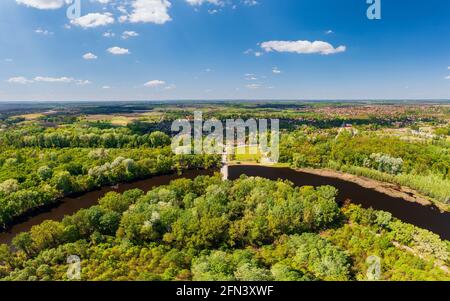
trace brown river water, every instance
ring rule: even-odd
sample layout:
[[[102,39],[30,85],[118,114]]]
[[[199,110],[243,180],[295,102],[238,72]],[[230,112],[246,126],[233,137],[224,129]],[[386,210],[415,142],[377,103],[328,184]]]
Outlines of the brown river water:
[[[395,217],[403,221],[431,231],[439,235],[444,239],[450,240],[450,213],[441,213],[435,206],[424,206],[417,203],[412,203],[400,198],[396,198],[358,185],[354,183],[338,179],[298,172],[288,168],[276,168],[257,166],[229,166],[229,180],[234,180],[245,174],[249,176],[258,176],[273,180],[281,179],[291,181],[297,186],[314,186],[331,185],[340,190],[336,200],[341,204],[348,200],[365,208],[371,207],[377,210],[383,210],[391,213]],[[99,199],[110,191],[123,192],[127,190],[137,188],[146,192],[157,186],[169,184],[173,180],[181,177],[192,178],[201,175],[213,175],[215,170],[207,171],[187,171],[183,175],[157,176],[144,180],[119,185],[115,187],[107,187],[75,197],[68,197],[63,199],[50,208],[44,208],[18,221],[8,229],[0,234],[0,243],[8,243],[19,233],[30,230],[32,226],[39,224],[46,220],[61,221],[64,216],[73,214],[81,209],[88,208],[97,204]]]
[[[346,181],[339,179],[300,172],[287,168],[274,168],[258,166],[235,166],[229,169],[229,176],[230,180],[238,178],[241,174],[245,174],[249,176],[258,176],[273,180],[280,179],[292,181],[296,186],[316,186],[330,185],[336,187],[339,191],[337,198],[337,202],[341,204],[348,200],[355,204],[359,204],[364,208],[371,208],[384,211],[389,212],[395,217],[407,223],[409,223],[421,228],[429,230],[437,234],[443,239],[450,240],[450,212],[441,213],[437,207],[433,206],[424,206],[420,204],[407,201],[401,198],[393,197],[359,185],[355,183]]]
[[[192,179],[201,175],[213,175],[215,171],[213,170],[194,170],[190,171],[186,171],[181,175],[167,175],[151,177],[151,178],[130,183],[119,184],[119,185],[112,187],[106,187],[83,194],[77,197],[68,197],[64,198],[49,208],[43,208],[32,214],[23,218],[6,230],[0,233],[0,244],[5,243],[9,244],[16,235],[22,232],[29,231],[32,226],[39,224],[46,220],[61,221],[66,215],[70,215],[75,213],[81,209],[85,209],[98,204],[98,200],[108,193],[113,191],[121,193],[131,189],[140,189],[146,192],[155,187],[168,184],[173,180],[180,178],[187,178]]]

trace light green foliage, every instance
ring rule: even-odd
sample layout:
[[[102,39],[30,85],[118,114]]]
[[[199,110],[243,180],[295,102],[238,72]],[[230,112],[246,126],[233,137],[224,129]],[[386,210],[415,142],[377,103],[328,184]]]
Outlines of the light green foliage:
[[[403,160],[400,158],[394,158],[388,155],[384,154],[377,153],[375,154],[371,154],[370,157],[364,160],[363,165],[366,167],[376,169],[381,172],[385,172],[391,174],[398,174],[402,171],[403,165]]]
[[[296,253],[294,259],[294,266],[301,268],[305,268],[321,279],[326,280],[337,280],[341,281],[349,279],[349,261],[346,255],[340,250],[325,240],[316,235],[310,234],[305,234],[298,237],[292,237],[288,247],[296,249]]]
[[[237,281],[269,281],[274,279],[270,271],[263,267],[261,267],[259,262],[255,258],[252,252],[245,250],[237,250],[232,253],[228,253],[220,251],[213,251],[210,255],[201,257],[194,259],[192,267],[193,280],[200,281]]]
[[[429,142],[421,142],[407,141],[394,137],[376,135],[369,131],[360,132],[357,136],[345,131],[338,135],[334,129],[324,130],[317,133],[307,128],[302,129],[281,135],[280,156],[281,162],[288,162],[297,168],[309,167],[318,168],[330,168],[357,175],[364,176],[378,180],[410,187],[444,204],[448,204],[450,200],[450,154],[448,150],[448,145]]]
[[[7,180],[2,183],[0,183],[0,193],[5,194],[3,195],[8,195],[19,190],[19,188],[18,181],[14,179],[11,179]]]
[[[279,277],[284,278],[299,277],[300,274],[308,275],[315,279],[334,281],[342,281],[350,279],[350,261],[347,255],[341,250],[316,234],[310,233],[305,233],[301,235],[295,235],[288,237],[282,237],[277,243],[274,248],[270,248],[263,252],[263,256],[270,264],[279,264],[273,270],[273,272],[278,272]]]
[[[275,281],[305,281],[310,280],[309,278],[304,276],[302,273],[287,265],[282,263],[277,263],[272,266],[271,271]]]
[[[393,239],[401,243],[414,249],[418,254],[422,254],[424,256],[430,256],[437,259],[444,261],[448,261],[450,253],[448,251],[446,243],[441,240],[438,235],[426,230],[415,227],[411,225],[405,225],[398,221],[394,221],[388,226],[392,229]]]
[[[207,168],[218,165],[221,157],[208,155],[196,156],[175,156],[168,147],[153,149],[146,148],[140,149],[78,149],[74,148],[62,149],[43,149],[27,148],[18,150],[8,149],[0,155],[0,207],[0,227],[20,216],[37,207],[50,204],[67,195],[88,191],[104,186],[146,177],[156,174],[170,173],[176,169]],[[14,159],[16,163],[14,168],[6,164],[5,158]],[[174,163],[180,160],[184,162],[182,166]]]
[[[53,174],[53,173],[52,169],[47,166],[42,166],[38,168],[37,173],[41,180],[44,181],[45,181],[51,178]]]

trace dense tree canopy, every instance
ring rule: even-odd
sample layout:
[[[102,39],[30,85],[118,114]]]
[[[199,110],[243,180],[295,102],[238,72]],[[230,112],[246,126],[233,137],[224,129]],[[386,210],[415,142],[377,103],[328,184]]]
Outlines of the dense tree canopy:
[[[33,280],[66,279],[67,257],[75,254],[82,259],[82,280],[266,280],[289,281],[316,280],[367,280],[367,257],[374,255],[379,256],[382,262],[382,279],[408,280],[425,279],[450,279],[449,275],[441,268],[449,263],[449,243],[441,240],[434,234],[396,220],[388,213],[362,209],[354,204],[340,209],[334,199],[337,192],[333,187],[294,187],[292,183],[244,176],[235,181],[223,181],[218,177],[201,176],[193,180],[179,179],[166,186],[157,187],[145,194],[137,188],[121,194],[111,192],[101,199],[98,205],[66,217],[62,222],[47,221],[16,237],[13,242],[15,251],[0,245],[0,276],[7,280]]]
[[[117,149],[64,148],[60,149],[41,149],[35,148],[7,149],[0,154],[0,229],[15,218],[26,213],[32,209],[55,202],[59,198],[76,193],[89,191],[99,187],[145,178],[152,175],[172,173],[187,169],[210,168],[220,165],[220,157],[212,155],[191,155],[177,156],[172,153],[170,147],[163,148]]]
[[[280,161],[289,163],[296,168],[330,168],[387,182],[408,186],[432,198],[439,204],[443,204],[442,208],[450,210],[449,206],[445,206],[450,204],[450,154],[448,144],[429,141],[407,141],[398,137],[384,136],[368,131],[359,132],[348,130],[338,131],[334,129],[317,131],[313,128],[304,127],[298,130],[286,133],[282,136],[280,148]]]

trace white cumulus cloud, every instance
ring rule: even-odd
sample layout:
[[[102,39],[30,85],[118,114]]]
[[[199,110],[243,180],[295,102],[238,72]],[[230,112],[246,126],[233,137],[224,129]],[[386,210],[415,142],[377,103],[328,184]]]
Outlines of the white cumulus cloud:
[[[245,51],[244,54],[249,55],[253,55],[257,57],[259,57],[263,56],[263,53],[259,51],[254,51],[253,49],[249,49]]]
[[[130,51],[128,49],[122,48],[116,46],[114,47],[110,47],[112,48],[107,49],[108,52],[114,55],[123,55],[130,54]]]
[[[243,1],[244,5],[250,6],[254,6],[259,5],[259,2],[255,0],[245,0]]]
[[[17,76],[19,77],[13,77],[8,79],[7,81],[8,83],[19,84],[26,84],[31,83],[34,81],[27,79],[28,78],[21,76]]]
[[[210,4],[223,6],[224,4],[224,2],[220,0],[186,0],[187,3],[193,6],[199,6],[207,3]]]
[[[144,84],[145,87],[150,87],[152,88],[162,86],[166,84],[166,82],[161,80],[151,80]]]
[[[82,80],[76,79],[72,77],[65,77],[67,76],[59,77],[37,76],[32,79],[28,79],[28,78],[21,76],[17,76],[19,77],[13,77],[7,80],[8,83],[20,84],[39,83],[37,82],[50,83],[74,83],[78,85],[84,85],[91,84],[91,81],[87,80]]]
[[[78,85],[88,85],[92,83],[91,81],[87,80],[77,80],[74,82]]]
[[[71,24],[82,27],[83,28],[94,28],[96,27],[109,25],[114,23],[114,19],[111,13],[89,13],[89,14],[82,16],[79,18],[72,20],[71,19]]]
[[[260,84],[249,84],[245,86],[247,87],[245,88],[252,89],[258,89],[262,87],[262,85]]]
[[[134,0],[131,5],[133,9],[130,15],[127,16],[127,20],[132,23],[148,23],[163,24],[167,22],[172,20],[168,12],[169,8],[171,7],[171,3],[167,0]]]
[[[40,28],[36,29],[35,32],[36,34],[47,35],[53,35],[54,33],[50,31]]]
[[[75,80],[71,77],[48,77],[38,76],[34,78],[34,81],[39,82],[60,83],[70,83],[74,81]]]
[[[110,31],[106,32],[103,34],[103,37],[111,38],[115,36],[115,33]]]
[[[68,2],[64,0],[16,0],[17,3],[23,5],[39,9],[58,9],[64,6],[64,4]]]
[[[272,67],[272,72],[275,74],[280,74],[283,72],[276,67],[274,67],[273,69]]]
[[[137,32],[133,31],[124,31],[122,34],[122,39],[127,39],[131,37],[136,37],[140,35]]]
[[[88,52],[90,53],[87,53],[83,55],[83,59],[88,60],[94,60],[98,58],[95,54]]]
[[[299,40],[300,41],[269,41],[261,43],[261,48],[268,52],[283,52],[303,54],[317,54],[328,55],[347,51],[346,50],[346,46],[340,46],[336,48],[330,44],[326,42],[320,41],[316,41],[312,42]]]

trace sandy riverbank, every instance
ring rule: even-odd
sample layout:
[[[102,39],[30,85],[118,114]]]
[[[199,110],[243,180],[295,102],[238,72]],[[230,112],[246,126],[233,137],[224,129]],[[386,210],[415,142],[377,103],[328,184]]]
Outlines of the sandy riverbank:
[[[298,169],[292,168],[293,170],[325,177],[333,178],[351,182],[359,185],[365,188],[372,189],[378,192],[383,193],[392,197],[401,198],[407,201],[418,203],[425,206],[429,206],[434,205],[439,208],[443,212],[450,210],[440,203],[435,202],[430,198],[411,188],[386,182],[383,182],[366,177],[346,173],[330,169],[322,169],[302,168]],[[257,166],[280,167],[289,167],[285,165],[276,165],[272,166],[255,163],[246,163],[239,164],[233,163],[230,165],[252,165]]]
[[[300,169],[295,169],[297,170],[306,173],[327,177],[334,178],[346,181],[352,182],[366,188],[372,189],[381,193],[383,193],[393,197],[405,199],[407,201],[418,203],[425,206],[433,205],[434,204],[431,199],[408,187],[398,185],[390,183],[383,182],[365,177],[359,176],[354,175],[333,170],[329,169],[315,169],[304,168]]]

